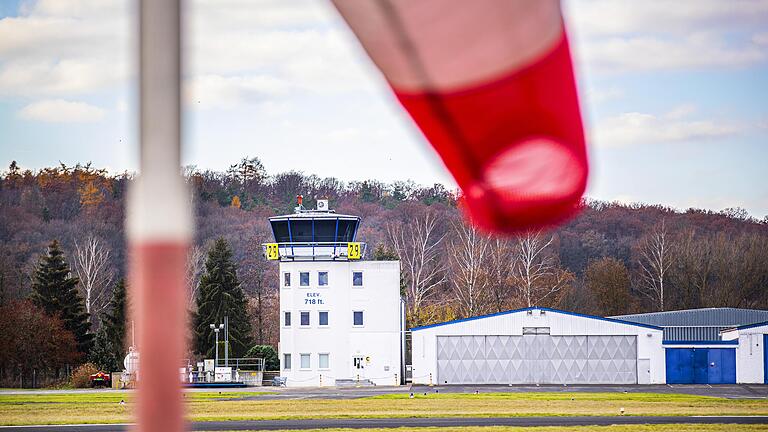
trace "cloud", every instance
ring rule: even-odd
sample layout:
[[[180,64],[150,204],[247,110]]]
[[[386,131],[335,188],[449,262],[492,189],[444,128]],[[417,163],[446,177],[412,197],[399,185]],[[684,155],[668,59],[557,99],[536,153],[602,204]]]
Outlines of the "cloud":
[[[587,90],[586,97],[589,102],[594,103],[600,103],[613,100],[621,99],[624,95],[624,90],[614,87],[609,87],[607,88],[590,88]]]
[[[740,46],[726,43],[717,35],[706,33],[698,33],[687,36],[667,37],[648,36],[603,38],[583,43],[582,59],[590,68],[600,72],[628,72],[690,69],[713,68],[733,68],[749,66],[766,60],[768,56],[766,50],[751,44]]]
[[[221,108],[232,108],[248,104],[256,104],[264,102],[272,97],[283,94],[289,89],[290,83],[268,76],[238,76],[226,77],[218,75],[202,75],[194,78],[185,83],[185,102],[191,107],[200,109]]]
[[[596,122],[591,133],[594,142],[597,146],[606,148],[639,145],[661,144],[723,138],[737,134],[741,130],[737,126],[729,123],[710,120],[695,120],[687,118],[695,110],[692,106],[685,105],[674,109],[661,116],[651,114],[634,112],[625,113]]]
[[[767,45],[760,43],[768,17],[768,0],[749,0],[725,2],[717,0],[701,0],[686,2],[671,2],[660,0],[626,1],[606,0],[572,0],[566,3],[566,13],[578,63],[593,72],[612,73],[711,68],[740,68],[764,62],[768,59]]]
[[[666,0],[568,0],[566,4],[566,12],[575,30],[584,35],[606,35],[652,33],[687,34],[704,30],[746,30],[763,28],[768,17],[768,0],[737,0],[725,2],[721,0],[703,0],[670,2]]]
[[[24,120],[60,123],[96,122],[103,118],[105,113],[103,109],[83,102],[75,102],[58,99],[54,100],[45,100],[29,104],[20,110],[18,114]]]
[[[87,0],[39,0],[35,2],[22,3],[20,16],[0,19],[0,95],[25,96],[52,96],[83,95],[119,84],[125,84],[127,78],[133,74],[130,47],[131,2],[125,0],[115,1]]]

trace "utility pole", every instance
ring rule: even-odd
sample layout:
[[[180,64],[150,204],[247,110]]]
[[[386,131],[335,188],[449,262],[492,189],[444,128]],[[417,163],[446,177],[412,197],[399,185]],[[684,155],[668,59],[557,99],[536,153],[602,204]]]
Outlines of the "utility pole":
[[[225,367],[229,366],[228,365],[228,355],[229,341],[228,320],[228,316],[224,316],[224,327],[225,349],[225,354],[224,352],[225,360]]]
[[[210,324],[210,328],[214,331],[215,335],[215,353],[214,374],[215,372],[215,368],[218,367],[219,351],[218,352],[219,334],[220,330],[222,330],[225,326],[224,324],[220,324],[218,325],[214,324]]]

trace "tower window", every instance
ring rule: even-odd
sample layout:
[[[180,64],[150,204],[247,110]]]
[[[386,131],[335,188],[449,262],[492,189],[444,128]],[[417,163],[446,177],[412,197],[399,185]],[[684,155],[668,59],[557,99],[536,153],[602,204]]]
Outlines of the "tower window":
[[[326,311],[320,311],[319,314],[319,325],[322,326],[327,326],[328,324],[328,312]]]
[[[283,275],[283,286],[286,287],[290,287],[291,285],[291,273],[289,272],[284,272]]]
[[[354,273],[353,271],[353,282],[352,286],[359,287],[363,286],[363,272],[359,271],[355,271]]]
[[[328,284],[328,272],[326,271],[322,271],[318,273],[318,285],[321,286],[327,286]]]
[[[291,326],[291,312],[289,311],[285,311],[284,314],[284,326],[289,327]]]
[[[303,326],[309,326],[310,324],[310,313],[307,311],[304,311],[300,312],[300,325]]]
[[[308,369],[311,367],[310,358],[310,354],[306,353],[302,353],[301,355],[300,353],[300,368],[303,369]]]
[[[283,359],[283,369],[286,370],[290,370],[291,368],[291,354],[289,353],[285,353]]]
[[[364,322],[363,311],[354,311],[353,314],[353,325],[356,326],[363,326]]]
[[[309,272],[300,272],[300,286],[303,287],[308,287],[310,278],[309,277]]]

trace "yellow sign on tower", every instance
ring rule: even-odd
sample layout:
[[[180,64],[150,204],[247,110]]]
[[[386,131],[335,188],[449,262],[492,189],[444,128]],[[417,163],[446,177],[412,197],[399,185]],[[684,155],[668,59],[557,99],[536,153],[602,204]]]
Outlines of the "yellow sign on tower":
[[[347,257],[351,260],[359,260],[361,257],[361,246],[359,242],[349,242],[348,245]]]
[[[278,244],[276,243],[267,243],[266,246],[266,258],[269,260],[278,260],[279,258],[279,251]]]

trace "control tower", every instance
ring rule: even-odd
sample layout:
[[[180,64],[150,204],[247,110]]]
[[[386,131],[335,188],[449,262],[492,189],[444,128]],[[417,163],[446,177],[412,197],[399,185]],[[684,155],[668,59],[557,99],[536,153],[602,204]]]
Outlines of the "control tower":
[[[265,258],[279,261],[280,291],[280,335],[279,350],[281,373],[288,386],[396,385],[402,383],[404,364],[405,307],[400,295],[400,269],[398,261],[365,261],[366,244],[356,240],[360,217],[338,214],[328,208],[328,200],[318,200],[316,209],[304,209],[300,195],[294,213],[270,218],[275,242],[264,244]]]

